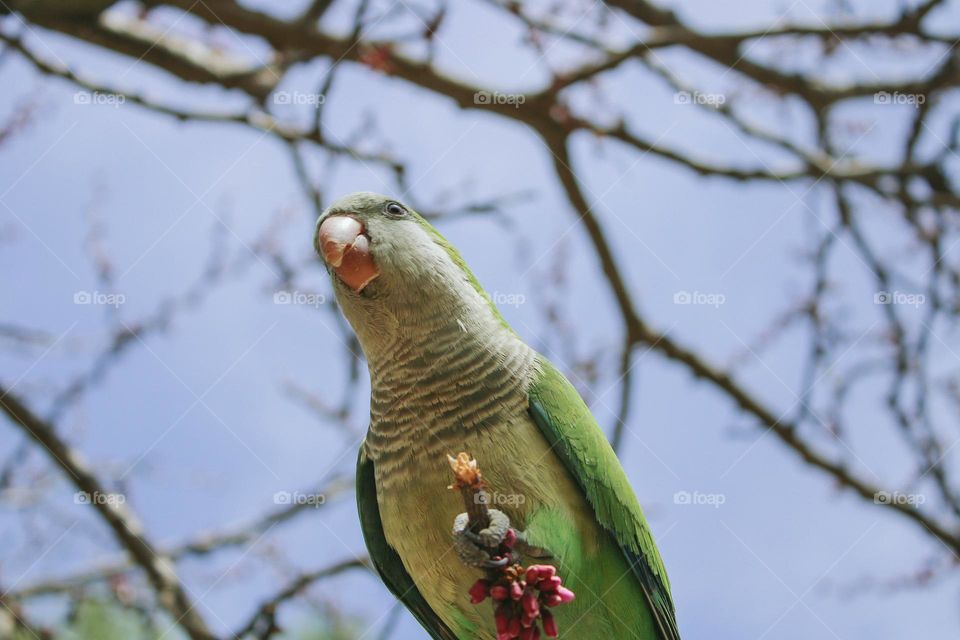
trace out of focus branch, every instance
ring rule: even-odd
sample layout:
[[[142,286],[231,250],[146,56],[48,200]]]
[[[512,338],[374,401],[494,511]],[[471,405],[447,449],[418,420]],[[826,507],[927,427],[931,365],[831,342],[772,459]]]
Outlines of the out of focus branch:
[[[402,192],[410,191],[403,164],[388,156],[361,150],[360,139],[334,135],[327,110],[315,108],[312,128],[294,128],[277,119],[267,106],[292,66],[325,58],[328,72],[317,83],[321,95],[334,89],[334,75],[361,68],[401,82],[465,110],[492,115],[537,136],[549,151],[559,186],[589,241],[623,324],[619,369],[622,385],[614,445],[621,443],[630,406],[631,361],[640,347],[652,350],[704,381],[768,432],[799,461],[874,505],[915,525],[957,554],[960,549],[960,501],[955,470],[945,457],[949,451],[931,417],[930,396],[937,383],[959,398],[956,370],[948,380],[934,380],[930,363],[935,325],[955,323],[960,310],[960,269],[949,256],[959,237],[956,215],[960,202],[949,165],[958,151],[960,118],[943,111],[943,98],[960,85],[959,36],[933,24],[946,2],[926,0],[888,19],[802,25],[790,23],[718,33],[691,27],[682,14],[645,0],[609,0],[588,12],[607,19],[611,10],[635,37],[613,48],[601,21],[579,20],[573,29],[521,2],[489,0],[486,5],[520,30],[538,61],[548,56],[547,38],[576,46],[586,53],[566,68],[549,69],[545,82],[511,93],[512,101],[490,100],[491,88],[440,69],[433,55],[444,11],[415,37],[372,38],[364,34],[365,2],[354,4],[354,24],[346,35],[327,31],[322,19],[335,4],[328,0],[306,3],[302,13],[288,21],[233,0],[148,0],[139,16],[113,8],[109,0],[6,0],[30,26],[60,34],[162,70],[186,82],[210,84],[247,96],[249,107],[230,113],[194,112],[113,88],[36,55],[19,37],[0,34],[0,39],[44,74],[61,78],[87,91],[122,95],[131,103],[177,120],[236,124],[279,139],[292,150],[295,169],[315,209],[320,209],[325,192],[313,182],[306,153],[318,146],[330,164],[334,158],[367,163],[390,172]],[[781,413],[713,360],[655,327],[656,323],[637,306],[635,293],[615,252],[570,150],[575,136],[610,142],[637,157],[648,155],[700,175],[756,185],[830,189],[833,220],[825,222],[813,211],[800,213],[815,228],[809,258],[813,277],[811,290],[776,319],[766,344],[796,322],[810,325],[810,347],[796,403]],[[578,111],[571,97],[592,89],[629,65],[641,65],[673,92],[697,92],[660,59],[677,50],[740,86],[758,89],[775,106],[800,108],[816,130],[798,143],[794,131],[758,127],[741,113],[742,100],[693,107],[739,136],[747,147],[773,147],[787,158],[772,168],[760,158],[745,165],[723,157],[708,158],[669,140],[651,139],[631,116],[630,104],[619,105],[625,115],[604,119],[587,110]],[[836,251],[845,250],[862,262],[878,292],[894,290],[903,279],[887,250],[876,245],[867,224],[881,215],[902,225],[898,230],[926,270],[918,285],[930,302],[911,326],[892,305],[878,305],[881,349],[850,368],[832,391],[826,411],[837,424],[827,425],[817,417],[818,382],[863,336],[850,338],[830,315],[831,267]],[[914,482],[930,482],[943,503],[922,509],[909,503],[876,500],[884,490],[828,446],[845,445],[842,403],[858,382],[880,371],[892,379],[883,392],[884,408],[917,470]],[[877,160],[838,143],[839,107],[885,97],[911,98],[914,107],[896,153]],[[800,68],[758,55],[761,43],[818,52],[826,68],[836,49],[871,45],[884,52],[907,52],[931,63],[923,73],[876,72],[872,80],[846,80],[851,74],[830,74],[818,65]],[[224,27],[266,49],[263,60],[218,51],[199,36],[168,33],[153,23],[154,9],[178,12],[193,25],[215,30]],[[273,611],[262,608],[247,625],[246,632],[274,633]],[[273,255],[286,283],[294,279],[297,262]],[[346,400],[336,407],[321,407],[327,419],[345,415]],[[953,118],[950,134],[941,134],[932,122]],[[8,328],[4,337],[25,342],[32,336]],[[347,376],[355,381],[359,370],[355,355]]]
[[[317,512],[333,498],[352,488],[352,479],[337,477],[305,495],[324,496],[323,504],[313,501],[294,502],[270,512],[251,522],[233,529],[199,534],[183,544],[157,551],[160,556],[174,562],[190,557],[202,557],[221,551],[250,544],[276,526],[289,522],[299,515]],[[11,597],[21,601],[38,597],[71,592],[88,585],[126,574],[135,567],[124,557],[84,571],[31,584],[12,592]]]
[[[259,640],[268,640],[281,630],[276,621],[276,615],[279,608],[282,604],[295,597],[314,584],[326,578],[338,575],[346,571],[358,568],[372,570],[369,559],[365,557],[344,560],[323,568],[298,575],[272,597],[263,602],[248,622],[230,637],[234,640],[241,640],[251,636]]]
[[[240,125],[288,143],[300,141],[313,143],[335,155],[346,156],[359,161],[382,166],[394,174],[401,176],[404,170],[402,165],[382,155],[369,154],[329,140],[318,129],[301,130],[282,123],[269,113],[260,109],[229,113],[190,111],[161,103],[130,92],[92,82],[83,78],[71,70],[41,59],[28,48],[21,39],[0,33],[0,39],[17,51],[40,71],[48,75],[61,78],[90,93],[106,95],[121,96],[124,101],[181,121],[188,121]]]
[[[197,611],[179,580],[168,558],[159,555],[147,538],[139,521],[125,505],[115,501],[91,499],[91,505],[112,531],[116,540],[128,552],[135,563],[145,572],[161,606],[168,611],[192,640],[215,640]],[[75,451],[57,435],[53,426],[42,420],[4,386],[0,386],[0,406],[12,423],[18,426],[48,454],[54,464],[62,469],[75,487],[91,496],[106,496],[110,493]]]
[[[878,502],[877,496],[889,492],[868,482],[851,469],[815,449],[800,436],[798,426],[785,420],[786,413],[779,415],[738,383],[726,372],[714,366],[703,357],[677,343],[671,337],[654,331],[636,310],[634,303],[601,227],[580,187],[565,146],[555,146],[551,148],[557,174],[587,233],[601,262],[601,266],[626,323],[626,332],[629,340],[634,344],[647,346],[671,360],[685,365],[694,376],[710,382],[741,409],[756,419],[765,430],[772,433],[804,462],[826,473],[841,485],[852,490],[864,500],[903,515],[936,537],[956,553],[960,553],[960,533],[932,516],[921,511],[912,505],[894,501]]]
[[[230,89],[238,89],[259,100],[265,99],[280,81],[279,69],[272,65],[252,65],[244,61],[231,58],[211,49],[196,41],[172,36],[165,31],[153,28],[148,22],[134,18],[128,18],[118,13],[103,13],[97,21],[66,20],[43,13],[35,14],[28,11],[25,16],[38,26],[70,36],[160,68],[187,82],[215,84]]]

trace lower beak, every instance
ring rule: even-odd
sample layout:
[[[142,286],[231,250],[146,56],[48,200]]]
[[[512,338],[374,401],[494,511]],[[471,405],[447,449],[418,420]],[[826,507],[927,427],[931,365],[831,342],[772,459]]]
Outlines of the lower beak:
[[[322,222],[318,231],[318,247],[324,260],[336,274],[341,281],[354,291],[358,293],[380,274],[371,253],[369,238],[365,235],[362,223],[349,215],[335,215],[329,217]]]

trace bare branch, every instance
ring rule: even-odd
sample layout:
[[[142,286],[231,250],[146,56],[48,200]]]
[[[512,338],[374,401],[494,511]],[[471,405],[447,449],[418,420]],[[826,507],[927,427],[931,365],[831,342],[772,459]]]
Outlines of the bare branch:
[[[112,531],[117,542],[128,551],[134,562],[143,569],[155,591],[160,604],[188,634],[192,640],[215,640],[213,636],[195,608],[179,580],[169,559],[159,554],[145,536],[141,524],[125,504],[107,500],[91,500],[92,506]],[[107,496],[109,492],[80,457],[57,435],[53,426],[42,420],[4,386],[0,386],[0,406],[13,424],[17,425],[47,453],[54,464],[62,469],[77,489],[92,496]]]

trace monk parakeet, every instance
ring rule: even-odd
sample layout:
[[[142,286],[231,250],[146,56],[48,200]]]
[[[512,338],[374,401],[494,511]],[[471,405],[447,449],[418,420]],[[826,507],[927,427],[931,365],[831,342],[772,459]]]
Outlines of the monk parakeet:
[[[357,460],[357,502],[364,538],[373,563],[385,583],[435,640],[494,640],[497,635],[490,610],[471,604],[466,594],[478,577],[477,567],[485,566],[489,549],[463,528],[463,501],[446,487],[451,479],[445,456],[464,450],[480,461],[487,484],[499,495],[491,504],[497,522],[508,520],[537,562],[552,564],[578,597],[555,612],[563,639],[676,640],[679,636],[667,575],[639,503],[616,456],[578,392],[548,360],[524,343],[505,321],[455,249],[421,215],[396,200],[373,193],[355,193],[332,204],[318,220],[314,243],[331,276],[337,302],[359,339],[368,364],[371,384],[370,425]]]

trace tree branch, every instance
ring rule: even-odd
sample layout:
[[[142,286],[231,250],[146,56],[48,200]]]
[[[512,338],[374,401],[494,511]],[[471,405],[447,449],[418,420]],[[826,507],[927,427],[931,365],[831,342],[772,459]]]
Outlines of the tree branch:
[[[187,633],[192,640],[215,640],[179,580],[169,559],[160,555],[146,537],[139,521],[125,504],[114,501],[92,499],[91,505],[112,531],[117,542],[126,549],[135,563],[143,569],[155,591],[159,603]],[[91,496],[105,496],[110,494],[86,464],[57,434],[53,426],[42,420],[4,386],[0,386],[0,406],[14,425],[18,426],[48,454],[52,462],[62,470],[77,489]]]

